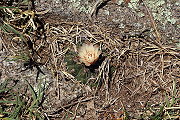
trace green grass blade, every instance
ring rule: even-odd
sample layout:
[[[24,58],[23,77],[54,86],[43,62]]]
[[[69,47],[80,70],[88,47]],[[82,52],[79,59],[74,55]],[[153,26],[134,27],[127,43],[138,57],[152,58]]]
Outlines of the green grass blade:
[[[16,104],[16,101],[0,101],[0,103],[12,104]]]
[[[18,116],[19,114],[20,116],[20,113],[23,107],[23,103],[21,99],[17,93],[16,98],[16,104],[15,108],[13,112],[10,116],[10,118],[17,118]]]
[[[5,88],[7,89],[0,90],[0,93],[8,91],[12,89],[13,88]]]
[[[24,38],[22,34],[14,28],[8,24],[3,21],[3,25],[0,26],[0,30],[1,29],[5,32],[11,33],[12,32],[19,36],[23,41],[24,39]]]
[[[17,7],[5,6],[0,6],[0,9],[11,8],[15,8]]]
[[[37,95],[34,89],[28,81],[26,79],[26,81],[31,92],[32,93],[33,101],[37,99]]]
[[[15,119],[7,117],[5,118],[0,118],[2,120],[15,120]]]
[[[11,79],[7,79],[2,83],[0,85],[0,89],[5,89],[7,87],[8,83]]]
[[[37,97],[37,99],[33,101],[33,102],[29,108],[30,112],[32,109],[33,108],[37,108],[40,100],[42,99],[43,93],[41,95]]]

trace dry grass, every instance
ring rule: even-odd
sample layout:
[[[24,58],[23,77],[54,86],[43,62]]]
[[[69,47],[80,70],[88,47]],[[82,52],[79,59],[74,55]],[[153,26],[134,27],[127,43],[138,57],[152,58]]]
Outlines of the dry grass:
[[[175,46],[171,45],[165,46],[156,29],[156,34],[158,34],[158,42],[152,37],[154,33],[147,31],[141,31],[137,34],[132,34],[122,33],[125,37],[114,37],[108,32],[108,28],[103,27],[95,24],[71,22],[65,21],[63,22],[53,23],[49,21],[41,22],[34,11],[22,11],[16,15],[12,14],[12,9],[5,8],[5,13],[10,15],[9,21],[0,20],[3,25],[10,26],[6,32],[1,29],[0,33],[2,40],[2,51],[7,54],[0,58],[6,58],[19,56],[23,55],[28,57],[19,57],[24,61],[28,61],[27,58],[33,63],[27,68],[36,67],[39,72],[43,73],[40,66],[42,65],[47,67],[53,76],[54,78],[49,87],[45,92],[46,96],[41,112],[44,112],[44,116],[48,119],[76,119],[80,118],[89,119],[110,119],[114,120],[135,119],[142,117],[142,119],[178,119],[179,109],[180,109],[179,102],[179,85],[180,81],[179,76],[180,56],[179,51]],[[79,62],[77,50],[82,44],[89,42],[99,45],[102,51],[102,55],[95,65],[87,67]],[[17,27],[17,23],[22,19],[22,14],[25,14],[28,19]]]

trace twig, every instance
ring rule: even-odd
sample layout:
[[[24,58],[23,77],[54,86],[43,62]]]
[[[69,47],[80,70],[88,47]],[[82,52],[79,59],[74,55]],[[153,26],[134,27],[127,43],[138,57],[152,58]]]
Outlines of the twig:
[[[103,3],[108,1],[110,0],[97,0],[95,4],[93,6],[91,10],[89,16],[90,21],[91,19],[91,23],[93,21],[92,18],[93,14],[97,12],[98,7]]]
[[[160,42],[161,38],[161,37],[157,29],[157,27],[152,15],[152,14],[147,6],[144,1],[145,0],[142,0],[142,2],[144,5],[150,18],[151,23],[153,28],[154,28],[155,32],[155,33],[157,37],[158,42]]]
[[[98,112],[107,111],[105,110],[104,109],[109,107],[115,103],[120,97],[117,97],[117,98],[109,100],[107,104],[106,102],[100,109],[96,110]]]
[[[176,109],[180,110],[180,106],[178,107],[164,107],[164,109],[168,110],[172,109]]]
[[[75,105],[79,103],[88,101],[92,99],[94,99],[94,97],[91,97],[83,99],[79,101],[77,101],[72,103],[59,108],[60,109],[58,109],[54,111],[49,111],[51,115],[54,114],[55,114],[61,111],[65,108],[65,109]],[[48,111],[47,110],[47,112],[48,112]],[[48,116],[49,116],[49,115],[48,114]]]
[[[79,106],[80,102],[79,102],[76,107],[73,119],[74,120],[76,119],[77,111],[77,110]]]

